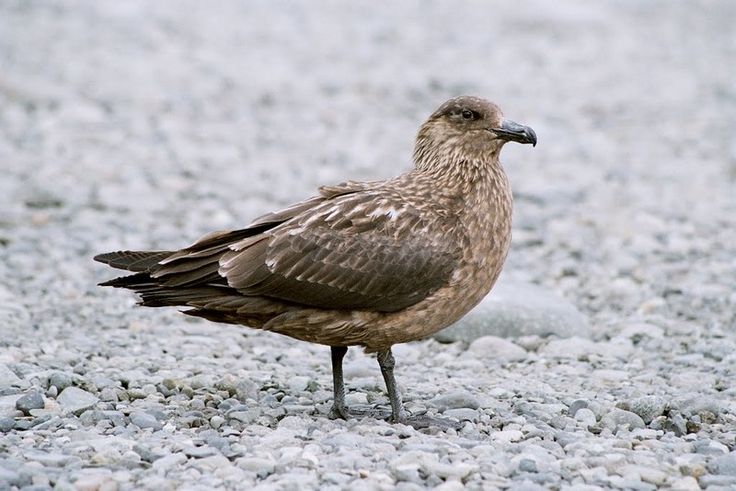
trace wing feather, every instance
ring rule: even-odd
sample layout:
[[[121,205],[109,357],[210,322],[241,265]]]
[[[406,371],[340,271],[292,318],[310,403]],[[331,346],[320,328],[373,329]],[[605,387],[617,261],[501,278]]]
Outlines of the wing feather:
[[[459,260],[460,250],[452,240],[440,240],[435,236],[428,236],[428,231],[437,229],[398,203],[391,205],[383,195],[380,200],[367,200],[363,192],[327,201],[304,212],[291,221],[264,233],[267,238],[241,250],[227,252],[221,257],[219,273],[226,278],[229,285],[245,295],[259,295],[314,307],[330,309],[366,309],[390,312],[402,309],[421,300],[447,283]],[[346,216],[357,222],[359,226],[345,226]],[[390,220],[389,210],[405,210]]]
[[[245,229],[210,233],[185,249],[173,252],[120,252],[99,256],[98,260],[139,273],[135,275],[114,280],[108,284],[136,289],[150,305],[190,305],[204,310],[187,311],[193,315],[228,317],[245,308],[250,316],[255,315],[253,309],[262,302],[273,310],[275,305],[302,306],[327,309],[371,310],[393,312],[417,303],[448,283],[461,257],[462,236],[454,237],[429,210],[420,211],[407,204],[399,193],[385,188],[377,189],[373,183],[347,183],[319,190],[320,195],[258,219]],[[265,314],[257,319],[261,324],[270,317]]]

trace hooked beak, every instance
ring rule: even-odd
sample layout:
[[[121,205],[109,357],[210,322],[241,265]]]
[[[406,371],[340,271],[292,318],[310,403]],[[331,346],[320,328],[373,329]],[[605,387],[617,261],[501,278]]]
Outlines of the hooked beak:
[[[504,119],[500,127],[491,129],[492,132],[496,134],[498,138],[509,141],[513,141],[524,144],[531,144],[536,147],[537,139],[536,134],[532,128],[517,123],[510,120]]]

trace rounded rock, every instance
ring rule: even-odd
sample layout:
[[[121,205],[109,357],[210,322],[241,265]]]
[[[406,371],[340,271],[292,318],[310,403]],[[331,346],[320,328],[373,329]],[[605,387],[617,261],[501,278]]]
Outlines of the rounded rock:
[[[733,451],[728,454],[715,458],[709,466],[711,470],[714,474],[732,476],[736,476],[736,451]]]
[[[49,384],[57,388],[59,392],[72,385],[72,376],[64,372],[53,372],[49,378]]]
[[[534,284],[505,280],[503,275],[492,292],[481,301],[478,305],[455,324],[434,335],[439,342],[449,342],[462,341],[467,343],[484,336],[512,337],[538,335],[543,337],[554,335],[563,338],[574,336],[587,336],[590,330],[587,318],[574,306],[567,301]]]
[[[142,411],[135,411],[130,415],[130,419],[131,423],[137,426],[142,429],[150,428],[156,431],[162,429],[162,424],[152,415],[146,412]]]
[[[91,408],[100,400],[92,394],[79,388],[70,386],[64,389],[57,398],[57,401],[64,412],[71,413],[78,415]]]
[[[629,430],[632,430],[638,428],[645,428],[646,426],[642,418],[636,414],[632,412],[620,409],[613,409],[601,419],[601,426],[615,432],[619,427],[623,427]]]
[[[15,422],[14,418],[8,417],[0,417],[0,432],[8,432],[14,428]]]
[[[438,411],[443,412],[448,409],[457,409],[461,408],[478,409],[480,406],[479,400],[472,395],[462,391],[457,391],[451,393],[439,396],[429,401],[430,404],[438,409]]]
[[[39,392],[34,390],[29,392],[21,397],[16,401],[15,407],[26,415],[30,415],[32,409],[40,409],[44,408],[44,400],[42,394]]]
[[[591,410],[587,408],[580,408],[576,413],[574,419],[580,423],[584,428],[588,428],[596,424],[596,418],[595,413]]]
[[[525,349],[517,345],[512,342],[502,338],[494,336],[484,336],[474,340],[468,348],[468,352],[478,358],[489,359],[497,359],[503,361],[519,361],[527,358],[527,353]]]
[[[645,424],[649,424],[657,417],[663,414],[667,407],[667,403],[664,398],[656,396],[645,396],[629,401],[628,406],[630,411],[641,417]]]

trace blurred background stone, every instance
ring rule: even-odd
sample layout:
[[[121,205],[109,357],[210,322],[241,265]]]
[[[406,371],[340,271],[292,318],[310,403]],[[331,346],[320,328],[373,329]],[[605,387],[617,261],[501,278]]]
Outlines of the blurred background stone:
[[[508,281],[502,278],[489,294],[468,314],[452,326],[435,334],[435,339],[442,342],[462,341],[468,343],[483,336],[516,337],[535,335],[544,337],[555,336],[562,338],[573,337],[589,337],[590,329],[586,317],[571,303],[541,287],[528,283]]]

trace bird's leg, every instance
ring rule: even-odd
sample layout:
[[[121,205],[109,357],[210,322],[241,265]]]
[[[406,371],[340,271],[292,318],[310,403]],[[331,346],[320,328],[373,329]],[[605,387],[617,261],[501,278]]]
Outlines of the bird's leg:
[[[348,350],[348,347],[339,347],[333,346],[331,349],[331,358],[333,377],[333,388],[334,396],[332,408],[329,413],[329,417],[333,419],[340,418],[347,419],[349,415],[345,402],[345,393],[342,364],[343,359]]]
[[[452,428],[458,430],[464,425],[455,421],[432,417],[425,415],[417,415],[407,416],[403,406],[402,400],[397,388],[394,375],[395,361],[390,349],[378,352],[377,357],[382,374],[385,381],[391,406],[391,422],[409,425],[417,429],[432,427],[437,427],[443,430]]]
[[[342,366],[343,359],[348,349],[347,347],[331,347],[331,357],[333,373],[333,387],[334,395],[333,404],[328,414],[331,419],[347,419],[352,416],[355,417],[372,417],[383,420],[386,416],[385,412],[374,408],[355,408],[349,409],[345,402],[345,395],[344,380]]]
[[[377,358],[386,386],[391,406],[391,422],[396,423],[406,419],[400,394],[397,389],[394,374],[395,361],[390,348],[386,350],[378,352]]]

